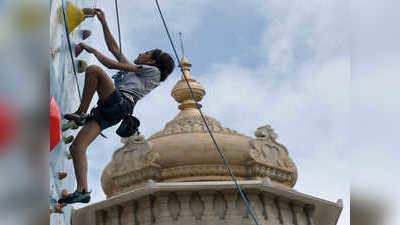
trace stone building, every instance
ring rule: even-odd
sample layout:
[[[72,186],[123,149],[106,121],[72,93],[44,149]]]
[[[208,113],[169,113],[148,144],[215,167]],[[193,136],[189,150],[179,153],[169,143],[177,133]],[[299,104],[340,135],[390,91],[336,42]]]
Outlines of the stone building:
[[[192,98],[186,82],[183,77],[172,89],[172,95],[179,104],[179,114],[166,124],[164,129],[147,138],[136,136],[123,140],[124,146],[114,152],[111,162],[106,167],[102,175],[102,187],[107,196],[106,200],[92,204],[73,212],[72,225],[218,225],[222,224],[231,225],[255,224],[251,219],[239,194],[209,135]],[[263,126],[256,129],[254,138],[239,133],[231,129],[223,127],[216,119],[205,116],[218,144],[242,187],[260,225],[333,225],[337,223],[342,209],[342,201],[331,202],[298,192],[293,189],[298,175],[297,170],[285,146],[277,142],[277,135],[269,125]],[[201,101],[206,90],[189,74],[191,65],[186,57],[182,58],[181,65],[190,83],[197,101]]]

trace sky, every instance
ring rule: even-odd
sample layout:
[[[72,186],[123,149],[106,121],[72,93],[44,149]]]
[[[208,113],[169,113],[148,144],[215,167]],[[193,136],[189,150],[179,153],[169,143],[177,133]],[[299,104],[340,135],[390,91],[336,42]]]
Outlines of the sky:
[[[396,60],[399,47],[394,45],[400,33],[393,29],[398,13],[392,7],[372,2],[336,0],[268,0],[228,1],[209,1],[166,0],[160,2],[176,46],[180,46],[178,32],[183,32],[185,54],[193,65],[191,75],[206,88],[206,94],[201,103],[206,114],[217,119],[224,126],[252,137],[258,127],[270,124],[279,135],[278,141],[286,146],[299,171],[299,176],[295,189],[304,193],[334,202],[341,198],[345,203],[338,225],[350,224],[350,187],[357,193],[369,193],[374,186],[373,193],[385,199],[393,197],[389,182],[394,185],[399,183],[391,178],[399,167],[395,160],[399,155],[395,149],[396,143],[399,106],[395,105],[398,82],[386,82],[390,80],[398,81],[399,66]],[[119,1],[123,52],[132,60],[139,52],[158,47],[173,53],[153,2],[145,0],[131,1]],[[169,92],[181,76],[178,68],[165,82],[136,105],[135,114],[142,122],[141,132],[147,137],[162,129],[178,112],[177,105]],[[122,145],[113,127],[105,131],[108,139],[99,138],[88,148],[89,172],[89,188],[93,190],[93,202],[106,199],[100,184],[101,173],[111,158],[113,152]],[[114,5],[112,1],[98,0],[96,6],[104,9],[108,23],[116,37],[117,31]],[[87,42],[105,53],[106,49],[98,21],[93,21],[93,37]],[[99,64],[94,58],[91,63]],[[379,168],[373,165],[384,165]]]
[[[295,189],[304,193],[334,202],[341,198],[344,202],[344,209],[338,224],[342,225],[349,224],[349,205],[350,177],[346,145],[348,133],[350,101],[349,96],[350,74],[350,62],[348,28],[348,3],[344,1],[230,1],[230,5],[220,1],[182,1],[160,1],[176,46],[180,47],[178,31],[183,33],[185,55],[193,65],[191,75],[206,88],[206,94],[201,103],[206,114],[217,119],[224,126],[254,137],[254,132],[258,127],[270,124],[279,135],[278,141],[287,147],[290,155],[298,167],[299,176]],[[119,1],[123,52],[132,60],[139,52],[158,47],[173,53],[153,1]],[[178,112],[178,105],[169,93],[181,75],[177,68],[165,82],[136,105],[135,114],[142,122],[141,132],[147,137],[162,129]],[[101,188],[100,177],[104,168],[110,161],[113,152],[122,145],[113,127],[104,132],[109,139],[97,138],[87,151],[89,163],[89,189],[93,189],[92,202],[104,200],[105,196]],[[117,38],[115,11],[113,3],[99,0],[96,5],[104,10],[110,28]],[[107,53],[99,22],[93,21],[93,37],[87,42],[105,53]],[[99,64],[94,58],[91,63]]]

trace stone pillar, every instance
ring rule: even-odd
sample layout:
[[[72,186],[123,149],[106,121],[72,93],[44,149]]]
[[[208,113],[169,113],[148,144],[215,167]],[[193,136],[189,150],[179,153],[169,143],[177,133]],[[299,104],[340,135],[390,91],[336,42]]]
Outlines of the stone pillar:
[[[226,208],[227,210],[226,202],[223,196],[220,192],[217,192],[214,197],[213,203],[213,207],[216,214],[216,219],[219,220],[224,220],[225,218]]]
[[[201,199],[200,195],[196,192],[194,192],[191,197],[190,204],[190,208],[192,213],[195,218],[195,220],[199,221],[201,220],[205,209],[204,204]]]
[[[107,209],[110,220],[110,223],[107,224],[114,225],[119,225],[120,211],[120,206],[113,206]]]
[[[236,191],[234,190],[225,190],[226,191],[223,191],[224,198],[225,198],[227,207],[225,215],[225,224],[228,225],[236,224],[238,221],[242,220],[242,218],[238,213],[236,206],[236,201],[238,197],[238,195]]]
[[[146,196],[138,200],[137,209],[137,219],[138,225],[147,225],[152,224],[153,221],[152,208],[151,196]]]
[[[202,201],[203,201],[204,205],[204,212],[202,218],[203,224],[207,225],[208,224],[212,224],[215,219],[215,213],[213,208],[213,204],[214,196],[216,192],[214,191],[203,191],[199,193]]]
[[[173,193],[173,192],[169,194],[168,199],[168,210],[169,214],[173,220],[173,221],[177,221],[180,214],[181,208],[180,204],[175,193]]]
[[[246,191],[247,195],[248,201],[250,205],[254,215],[259,223],[261,225],[261,224],[265,224],[265,219],[263,215],[264,213],[263,205],[260,199],[259,192],[260,191]],[[250,218],[250,220],[253,220],[253,218]],[[250,214],[249,217],[251,217]]]
[[[135,217],[136,211],[136,202],[134,201],[130,201],[122,205],[121,220],[121,225],[137,225],[136,220],[136,215]]]
[[[181,209],[178,220],[178,223],[183,225],[188,224],[192,224],[194,220],[194,217],[190,209],[190,201],[192,193],[190,192],[183,191],[179,191],[178,193],[177,191],[177,197],[180,203]]]
[[[294,213],[294,215],[296,219],[296,225],[307,225],[307,220],[305,219],[307,219],[303,210],[303,207],[299,205],[294,204],[293,206],[292,204],[292,209]]]
[[[293,225],[293,215],[292,210],[290,204],[287,200],[283,199],[279,199],[278,201],[279,207],[281,213],[281,217],[284,225]]]
[[[240,221],[240,224],[250,224],[248,211],[247,211],[245,203],[244,203],[242,198],[239,192],[238,194],[238,198],[236,200],[236,204],[235,202],[237,212],[238,214],[241,218],[239,221]]]
[[[315,225],[314,218],[315,210],[315,206],[311,205],[307,205],[304,209],[305,213],[307,217],[307,219],[308,225]]]
[[[275,201],[274,196],[271,195],[265,192],[263,192],[261,193],[261,197],[264,207],[264,216],[267,221],[267,224],[280,224],[280,216],[279,209],[277,206]]]
[[[173,220],[171,216],[170,215],[168,207],[168,201],[169,197],[168,197],[170,193],[166,192],[161,192],[156,194],[156,198],[154,203],[153,212],[154,217],[157,225],[166,225],[173,224]]]
[[[102,210],[99,210],[95,212],[96,216],[95,214],[96,220],[96,225],[107,225],[106,222],[106,211]]]

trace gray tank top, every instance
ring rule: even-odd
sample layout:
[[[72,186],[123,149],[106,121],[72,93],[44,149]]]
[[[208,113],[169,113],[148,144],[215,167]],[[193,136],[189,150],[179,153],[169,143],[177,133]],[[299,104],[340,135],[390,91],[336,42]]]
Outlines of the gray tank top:
[[[160,82],[161,74],[158,68],[154,66],[144,65],[140,65],[141,69],[136,72],[132,72],[120,71],[115,75],[113,77],[116,88],[118,90],[132,101],[135,103],[149,93],[150,91],[159,86]]]

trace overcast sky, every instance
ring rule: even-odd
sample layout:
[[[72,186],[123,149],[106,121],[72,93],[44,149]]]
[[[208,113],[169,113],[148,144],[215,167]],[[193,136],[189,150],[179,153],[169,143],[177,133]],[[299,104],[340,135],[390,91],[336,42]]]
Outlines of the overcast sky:
[[[366,9],[361,12],[357,10],[357,0],[351,4],[344,0],[310,0],[306,1],[274,0],[222,1],[203,0],[199,1],[178,0],[174,1],[159,1],[176,44],[179,47],[178,32],[184,32],[185,54],[193,65],[191,75],[206,88],[206,95],[201,103],[206,114],[219,120],[222,125],[252,137],[257,127],[270,124],[279,135],[278,141],[286,146],[299,171],[299,177],[295,190],[334,202],[340,198],[344,200],[344,209],[338,224],[347,225],[349,221],[351,168],[359,179],[360,159],[376,161],[376,157],[382,157],[382,153],[376,151],[386,141],[377,137],[382,131],[381,122],[397,124],[399,120],[392,121],[395,112],[390,108],[375,107],[384,101],[390,103],[396,100],[395,89],[399,82],[389,84],[388,88],[380,83],[381,78],[371,76],[382,70],[382,76],[394,76],[400,68],[390,55],[378,66],[375,59],[397,51],[384,40],[375,43],[381,36],[369,29],[365,24],[372,23],[384,31],[392,26],[375,11],[378,5],[362,5]],[[173,53],[153,1],[144,0],[132,1],[119,0],[123,52],[132,60],[139,52],[158,47]],[[177,104],[170,95],[170,91],[180,77],[178,69],[165,82],[136,105],[135,114],[142,122],[141,132],[147,137],[162,129],[178,113]],[[105,131],[108,139],[98,138],[88,149],[89,169],[89,188],[93,190],[93,202],[106,199],[100,184],[101,173],[116,149],[122,145],[113,127]],[[96,5],[104,10],[113,33],[117,35],[114,1],[97,0]],[[93,37],[87,42],[106,53],[106,49],[98,21],[92,21]],[[390,155],[394,150],[391,144],[386,144],[388,153],[382,160],[389,163],[395,161]],[[368,174],[385,174],[370,167]],[[386,8],[393,20],[400,16]],[[388,90],[393,90],[388,99],[381,96]],[[365,42],[358,41],[358,35],[367,35]],[[353,12],[356,20],[349,20],[349,11]],[[377,116],[383,109],[388,117]],[[366,140],[374,139],[372,145],[366,144]],[[365,92],[371,94],[366,98],[362,98]],[[376,84],[376,90],[368,89]],[[361,150],[368,154],[359,154]]]

